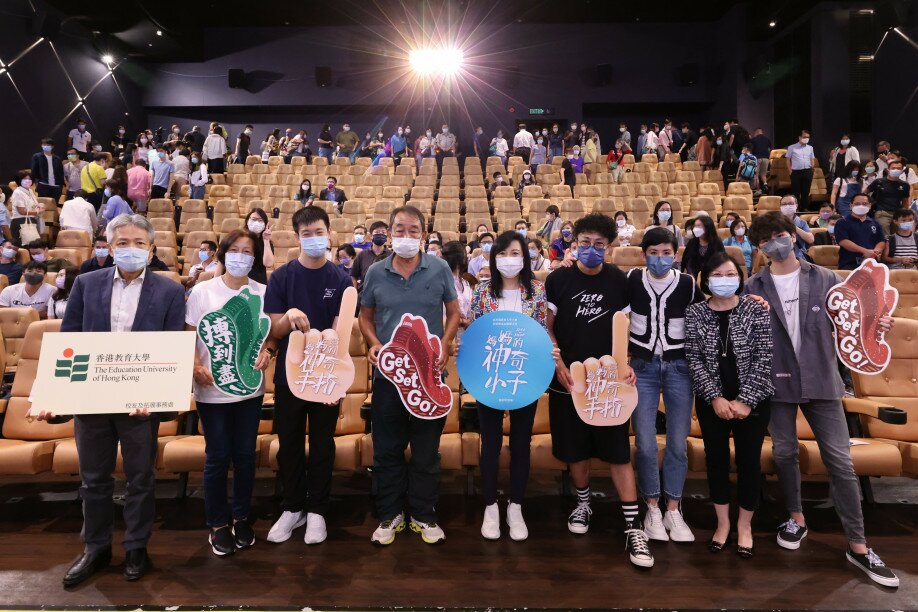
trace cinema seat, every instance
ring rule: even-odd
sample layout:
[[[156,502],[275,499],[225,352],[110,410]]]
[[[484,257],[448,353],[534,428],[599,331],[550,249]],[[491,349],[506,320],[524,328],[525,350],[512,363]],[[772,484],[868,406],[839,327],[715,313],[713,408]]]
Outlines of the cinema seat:
[[[39,321],[40,316],[37,310],[26,307],[8,307],[0,308],[0,329],[4,342],[4,347],[6,358],[6,371],[16,371],[20,356],[23,350],[23,345],[29,326],[34,322]]]
[[[914,313],[918,307],[918,270],[890,270],[890,285],[898,290],[899,294],[899,298],[896,309],[892,315],[897,317],[904,316],[914,319],[914,315],[909,316],[909,314]]]
[[[807,253],[817,265],[832,269],[838,268],[839,256],[839,251],[840,247],[832,245],[814,245],[809,247]]]

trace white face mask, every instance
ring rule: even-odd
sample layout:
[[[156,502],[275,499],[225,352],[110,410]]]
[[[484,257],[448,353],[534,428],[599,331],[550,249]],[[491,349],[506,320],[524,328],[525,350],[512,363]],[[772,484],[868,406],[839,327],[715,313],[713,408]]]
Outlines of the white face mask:
[[[627,224],[626,223],[625,219],[621,218],[620,218],[616,220],[616,223],[619,228],[623,227]]]
[[[398,256],[406,259],[410,259],[416,256],[420,249],[420,239],[407,237],[392,237],[392,246],[393,250]]]
[[[736,236],[737,236],[741,237],[745,235],[746,231],[744,227],[739,227],[734,230]]]
[[[842,146],[847,146],[850,144],[850,140],[848,139],[843,139],[839,141]]]
[[[796,214],[797,206],[793,204],[788,205],[781,205],[780,208],[782,214],[787,217],[792,217]]]
[[[697,227],[693,227],[692,232],[695,237],[698,238],[702,237],[705,233],[705,231],[703,227],[699,227],[695,226]]]
[[[225,254],[225,266],[228,273],[232,276],[238,278],[244,278],[249,274],[253,266],[255,259],[253,255],[242,253],[231,252]]]
[[[856,205],[852,207],[852,212],[856,215],[860,216],[864,216],[868,214],[870,209],[869,205]]]
[[[514,278],[519,275],[519,274],[523,268],[523,256],[505,256],[497,258],[496,263],[499,273],[505,278]]]
[[[265,228],[265,224],[262,220],[258,219],[252,219],[248,221],[247,226],[249,230],[259,235]]]
[[[807,145],[808,144],[810,139],[807,137],[805,138],[801,138],[800,141],[803,145]]]

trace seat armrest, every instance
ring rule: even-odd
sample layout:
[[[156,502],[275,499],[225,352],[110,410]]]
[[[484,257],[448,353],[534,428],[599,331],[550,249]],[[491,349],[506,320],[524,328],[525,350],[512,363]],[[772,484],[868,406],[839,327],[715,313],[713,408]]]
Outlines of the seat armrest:
[[[861,398],[843,398],[843,405],[846,412],[859,414],[873,418],[889,424],[901,425],[907,423],[907,412],[897,408],[889,406],[884,406],[878,402]]]
[[[0,401],[0,414],[4,414],[6,411],[8,401],[5,399],[1,400]]]

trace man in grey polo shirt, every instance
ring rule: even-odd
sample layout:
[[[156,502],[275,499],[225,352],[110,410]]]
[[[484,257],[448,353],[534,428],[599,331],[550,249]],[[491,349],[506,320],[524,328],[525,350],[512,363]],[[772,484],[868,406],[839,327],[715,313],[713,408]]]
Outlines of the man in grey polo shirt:
[[[456,137],[449,129],[448,125],[444,124],[441,129],[441,133],[436,135],[434,139],[436,158],[438,169],[442,170],[443,159],[446,157],[455,157],[457,141]]]
[[[441,338],[441,352],[437,365],[443,371],[448,359],[448,351],[458,329],[459,317],[457,294],[452,273],[444,260],[428,255],[419,249],[426,237],[424,214],[413,206],[403,206],[392,211],[390,222],[393,254],[369,267],[362,285],[359,321],[361,331],[369,346],[368,359],[373,366],[377,365],[379,351],[388,340],[404,314],[409,313],[424,318],[431,333]],[[372,392],[372,429],[374,453],[374,472],[377,483],[377,512],[381,522],[370,540],[377,545],[391,545],[397,532],[404,530],[406,501],[410,517],[410,529],[420,534],[426,543],[435,544],[446,540],[443,531],[437,524],[435,509],[439,484],[439,443],[446,417],[427,420],[412,416],[403,405],[396,387],[379,373],[375,371]],[[410,463],[406,462],[404,454],[410,441],[412,454]]]

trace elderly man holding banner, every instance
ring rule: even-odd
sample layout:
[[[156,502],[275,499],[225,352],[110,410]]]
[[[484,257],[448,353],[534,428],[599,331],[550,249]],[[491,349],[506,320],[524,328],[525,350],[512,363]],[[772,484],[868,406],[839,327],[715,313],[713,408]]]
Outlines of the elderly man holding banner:
[[[169,419],[170,413],[150,413],[147,408],[135,408],[130,413],[84,414],[75,416],[75,436],[80,466],[84,521],[81,537],[85,545],[84,551],[63,577],[63,586],[75,586],[109,565],[112,555],[111,547],[114,512],[113,491],[117,452],[120,443],[127,489],[123,514],[126,528],[123,544],[126,551],[124,575],[128,581],[138,580],[151,568],[151,562],[146,549],[153,525],[155,497],[155,467],[158,429],[162,415]],[[115,266],[78,276],[73,286],[60,332],[154,332],[183,330],[185,315],[184,291],[179,284],[150,272],[147,268],[154,249],[154,229],[144,216],[124,214],[113,219],[106,228],[107,238],[113,249]],[[41,412],[38,419],[55,419],[50,412]]]

